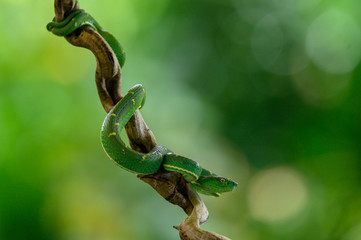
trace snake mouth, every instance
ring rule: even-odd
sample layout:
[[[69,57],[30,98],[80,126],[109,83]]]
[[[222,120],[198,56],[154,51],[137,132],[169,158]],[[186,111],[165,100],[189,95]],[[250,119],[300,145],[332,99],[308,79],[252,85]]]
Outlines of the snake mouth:
[[[231,187],[231,191],[232,191],[237,187],[238,183],[237,182],[233,182],[232,186]]]
[[[219,192],[230,192],[232,191],[237,187],[238,183],[231,180],[227,180],[229,181],[225,186],[220,189],[219,188]]]

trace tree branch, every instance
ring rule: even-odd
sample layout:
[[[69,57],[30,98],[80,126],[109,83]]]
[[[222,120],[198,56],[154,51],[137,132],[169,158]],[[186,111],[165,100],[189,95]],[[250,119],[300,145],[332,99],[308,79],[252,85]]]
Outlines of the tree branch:
[[[177,227],[174,227],[179,231],[181,240],[201,240],[205,239],[230,240],[220,235],[200,229],[200,225],[208,219],[208,210],[196,192],[190,186],[179,173],[161,170],[156,173],[148,175],[138,175],[139,178],[150,185],[164,198],[168,201],[181,207],[189,217]],[[95,78],[99,97],[105,111],[109,112],[118,101],[122,98],[121,89],[121,69],[117,59],[111,48],[105,40],[96,31],[89,27],[83,26],[71,34],[65,37],[68,42],[75,46],[87,48],[92,51],[95,56],[97,63]],[[125,127],[131,147],[135,150],[140,152],[147,153],[157,145],[155,138],[151,130],[149,129],[139,111],[137,111]],[[57,22],[61,22],[73,11],[79,9],[79,5],[77,0],[55,0],[55,18]]]

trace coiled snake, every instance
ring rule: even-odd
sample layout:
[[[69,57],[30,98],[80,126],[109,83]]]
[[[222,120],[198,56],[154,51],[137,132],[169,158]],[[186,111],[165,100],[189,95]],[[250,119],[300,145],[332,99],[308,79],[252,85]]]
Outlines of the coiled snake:
[[[176,154],[167,148],[161,145],[154,147],[149,153],[145,154],[134,151],[125,144],[120,137],[120,133],[135,111],[143,107],[145,100],[145,89],[139,84],[131,88],[128,92],[113,108],[107,115],[103,123],[101,130],[101,142],[104,149],[109,158],[122,168],[133,173],[140,174],[149,174],[157,172],[160,168],[181,173],[186,181],[190,182],[191,186],[200,193],[218,197],[222,193],[232,191],[237,185],[237,183],[227,178],[218,175],[201,167],[198,162]],[[82,10],[78,10],[71,13],[63,22],[59,23],[55,22],[55,19],[47,25],[47,29],[56,35],[61,36],[65,36],[72,33],[81,26],[89,26],[98,32],[107,42],[114,52],[121,67],[123,67],[125,59],[125,54],[123,49],[119,43],[113,35],[107,31],[103,30],[93,17]]]

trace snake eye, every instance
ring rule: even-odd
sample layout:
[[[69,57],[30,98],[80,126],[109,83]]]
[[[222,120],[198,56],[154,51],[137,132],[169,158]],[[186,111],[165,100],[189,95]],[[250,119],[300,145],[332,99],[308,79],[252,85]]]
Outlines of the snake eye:
[[[222,179],[221,177],[220,182],[224,184],[225,183],[225,179],[223,177]]]

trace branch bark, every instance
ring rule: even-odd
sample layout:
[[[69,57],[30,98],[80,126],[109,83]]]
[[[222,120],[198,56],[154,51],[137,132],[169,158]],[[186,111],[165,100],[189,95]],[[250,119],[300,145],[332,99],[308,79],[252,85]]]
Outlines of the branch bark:
[[[210,232],[200,229],[200,224],[204,223],[208,218],[209,214],[207,209],[203,202],[196,192],[190,186],[179,173],[161,170],[156,173],[148,175],[138,175],[138,178],[152,186],[162,197],[171,203],[177,205],[183,209],[189,217],[176,228],[182,240],[204,240],[208,239],[221,240],[229,240],[229,238]],[[111,48],[105,40],[96,31],[89,27],[83,26],[71,34],[65,37],[68,42],[75,46],[87,48],[93,52],[97,62],[95,77],[99,97],[105,111],[109,112],[118,101],[122,98],[121,89],[121,69],[117,59]],[[137,111],[125,127],[131,147],[135,150],[140,152],[147,153],[157,145],[155,138],[152,132],[148,127],[139,111]],[[57,22],[63,21],[71,12],[79,9],[79,5],[77,0],[55,0],[54,4],[55,8],[55,18]]]

